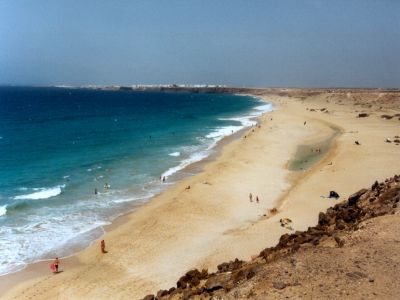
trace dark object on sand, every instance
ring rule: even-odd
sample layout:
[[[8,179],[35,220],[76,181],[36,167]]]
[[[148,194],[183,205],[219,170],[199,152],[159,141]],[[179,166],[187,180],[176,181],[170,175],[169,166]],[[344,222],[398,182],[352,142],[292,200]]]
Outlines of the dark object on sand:
[[[360,118],[364,117],[368,117],[370,115],[366,113],[359,113],[358,116]]]
[[[100,244],[101,248],[101,252],[103,253],[107,253],[109,252],[105,250],[105,241],[103,240],[102,239]]]
[[[384,114],[386,115],[381,115],[381,118],[388,119],[386,120],[391,119],[394,117],[390,115],[388,115]]]
[[[356,146],[357,145],[361,145],[359,141],[355,141]]]
[[[338,193],[334,191],[330,191],[329,196],[329,198],[333,198],[338,199],[339,198],[339,194]]]

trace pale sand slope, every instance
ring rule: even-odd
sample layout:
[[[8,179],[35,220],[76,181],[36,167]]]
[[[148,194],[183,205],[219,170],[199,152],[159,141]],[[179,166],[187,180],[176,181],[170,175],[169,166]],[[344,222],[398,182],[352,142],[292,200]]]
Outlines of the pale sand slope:
[[[293,220],[293,228],[301,230],[316,223],[319,212],[332,205],[336,201],[320,198],[332,189],[345,196],[377,179],[382,180],[400,171],[398,165],[400,146],[383,142],[386,137],[399,135],[399,120],[383,120],[376,116],[363,119],[355,118],[354,108],[351,104],[341,105],[326,101],[325,95],[308,98],[302,101],[270,95],[264,97],[277,104],[277,110],[262,117],[262,126],[226,146],[217,160],[207,165],[204,172],[183,181],[160,195],[144,206],[128,216],[127,221],[110,232],[105,237],[109,253],[105,255],[100,254],[98,243],[77,255],[80,263],[58,275],[49,274],[19,284],[7,293],[3,298],[30,299],[135,299],[163,288],[170,288],[184,272],[193,267],[214,269],[218,263],[236,258],[248,259],[265,247],[274,245],[281,234],[289,231],[279,226],[279,218],[288,217]],[[332,126],[340,127],[342,131],[326,158],[306,172],[292,172],[287,169],[288,162],[296,152],[297,145],[311,143],[323,140],[333,132]],[[331,113],[309,112],[306,107],[327,107]],[[248,192],[260,196],[261,204],[249,203]],[[275,206],[279,207],[279,214],[269,218],[262,216]],[[359,140],[363,145],[354,146],[354,140]],[[184,190],[187,185],[191,186],[191,190]]]

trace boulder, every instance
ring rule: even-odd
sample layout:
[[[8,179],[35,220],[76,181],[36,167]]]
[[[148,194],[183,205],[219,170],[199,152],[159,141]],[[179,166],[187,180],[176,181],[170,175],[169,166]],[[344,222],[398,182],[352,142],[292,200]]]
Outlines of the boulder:
[[[166,290],[159,290],[156,296],[156,299],[162,299],[160,298],[167,295],[170,293]]]
[[[367,192],[369,190],[365,189],[362,189],[357,192],[351,195],[348,199],[348,204],[351,206],[353,206],[357,204],[357,202],[361,196]]]
[[[220,273],[208,278],[208,279],[205,284],[205,288],[208,292],[220,289],[223,289],[228,290],[232,286],[231,279],[231,274],[229,273]]]
[[[241,267],[244,263],[244,261],[240,260],[237,259],[237,258],[233,261],[231,261],[227,263],[226,262],[221,264],[217,266],[218,270],[218,271],[223,272],[232,271]]]
[[[379,186],[379,185],[378,181],[375,181],[375,182],[371,187],[372,190],[376,190]]]

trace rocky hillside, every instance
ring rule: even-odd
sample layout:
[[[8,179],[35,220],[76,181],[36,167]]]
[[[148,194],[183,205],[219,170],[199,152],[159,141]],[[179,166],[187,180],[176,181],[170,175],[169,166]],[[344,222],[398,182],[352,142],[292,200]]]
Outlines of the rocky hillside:
[[[350,196],[347,201],[338,204],[319,215],[318,225],[305,231],[281,236],[279,243],[274,247],[264,249],[253,261],[247,262],[237,260],[220,264],[216,273],[209,274],[207,270],[191,270],[179,279],[176,286],[168,290],[161,290],[155,295],[147,295],[143,300],[162,299],[329,299],[341,298],[362,299],[398,299],[400,284],[400,217],[398,207],[400,199],[400,176],[397,175],[381,183],[376,182],[368,189],[363,189]]]

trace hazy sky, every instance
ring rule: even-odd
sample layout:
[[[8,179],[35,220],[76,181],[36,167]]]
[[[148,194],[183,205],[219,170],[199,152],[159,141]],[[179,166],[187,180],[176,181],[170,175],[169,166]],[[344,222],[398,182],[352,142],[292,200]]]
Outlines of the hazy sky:
[[[59,84],[114,84],[201,83],[243,86],[308,86],[400,87],[400,0],[277,0],[273,1],[237,0],[180,0],[141,1],[37,0],[0,0],[0,84],[40,85]]]

